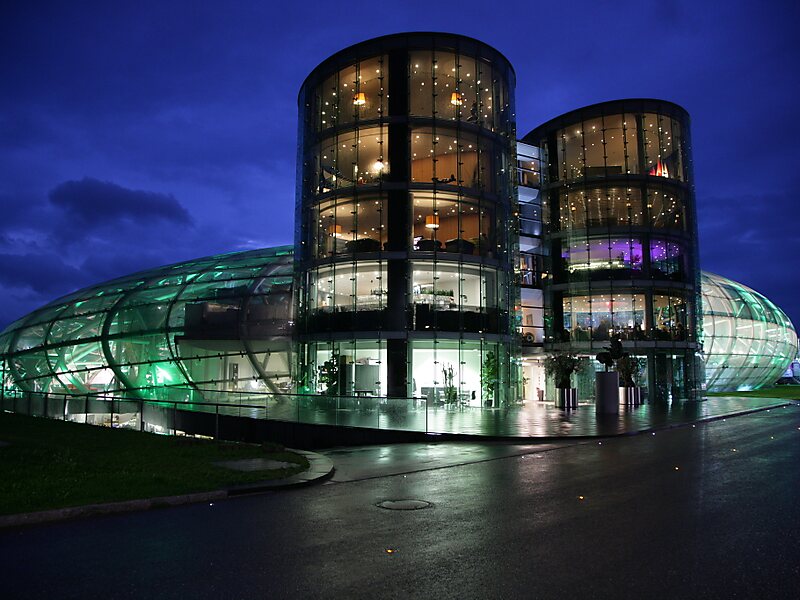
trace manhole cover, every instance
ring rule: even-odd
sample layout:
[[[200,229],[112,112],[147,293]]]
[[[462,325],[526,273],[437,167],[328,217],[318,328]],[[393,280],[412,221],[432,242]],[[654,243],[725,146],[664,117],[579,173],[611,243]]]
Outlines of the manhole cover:
[[[413,499],[405,499],[401,500],[388,500],[380,502],[375,506],[390,510],[417,510],[432,507],[432,503],[426,501]]]

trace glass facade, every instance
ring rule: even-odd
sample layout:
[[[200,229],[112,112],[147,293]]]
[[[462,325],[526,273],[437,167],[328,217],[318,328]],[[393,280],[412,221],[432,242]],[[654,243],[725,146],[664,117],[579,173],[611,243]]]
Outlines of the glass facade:
[[[793,325],[784,312],[764,296],[741,284],[708,272],[703,272],[702,279],[704,349],[707,391],[728,391],[757,389],[776,382],[795,357],[798,349],[798,338]]]
[[[215,256],[149,270],[80,290],[30,313],[0,333],[1,398],[27,398],[29,403],[60,395],[65,417],[74,399],[83,399],[74,412],[88,419],[98,398],[108,393],[139,401],[140,423],[157,400],[201,411],[219,403],[257,417],[300,422],[427,431],[486,433],[495,415],[517,413],[465,410],[552,399],[556,389],[545,377],[543,357],[556,351],[577,354],[581,367],[572,380],[582,401],[593,398],[597,356],[615,338],[645,366],[635,379],[649,401],[697,399],[705,385],[709,391],[752,389],[775,382],[797,351],[797,334],[786,315],[762,295],[732,281],[707,273],[699,274],[688,114],[673,103],[651,100],[622,100],[586,107],[551,120],[515,142],[514,73],[507,60],[492,47],[462,36],[417,33],[385,36],[345,49],[320,64],[305,81],[299,94],[300,124],[294,245]]]
[[[541,203],[543,215],[545,332],[546,351],[571,351],[591,359],[614,337],[622,338],[626,350],[647,360],[648,398],[658,400],[696,398],[701,385],[699,351],[699,289],[688,114],[673,103],[646,100],[624,100],[595,105],[558,117],[531,132],[523,141],[539,147],[541,163]],[[601,367],[592,359],[588,377]]]
[[[312,394],[328,392],[327,365],[338,364],[336,389],[360,395],[437,399],[479,406],[515,401],[517,382],[514,358],[516,238],[515,209],[513,69],[497,51],[475,40],[452,35],[408,34],[378,38],[347,49],[331,57],[310,74],[300,92],[300,146],[295,247],[296,264],[299,391]],[[480,384],[483,365],[498,360],[499,384],[490,390]]]
[[[292,378],[292,247],[280,247],[205,258],[146,271],[87,288],[60,299],[18,320],[0,334],[0,352],[4,365],[3,390],[85,395],[107,392],[124,392],[129,397],[200,401],[208,397],[219,398],[219,392],[259,391],[277,393],[290,389]]]

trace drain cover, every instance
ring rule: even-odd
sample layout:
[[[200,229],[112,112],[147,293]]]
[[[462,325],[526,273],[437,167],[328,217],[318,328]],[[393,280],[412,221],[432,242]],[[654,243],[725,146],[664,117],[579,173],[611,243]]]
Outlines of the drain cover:
[[[378,507],[390,510],[417,510],[432,507],[432,503],[426,501],[413,499],[405,499],[401,500],[387,500],[377,503]]]

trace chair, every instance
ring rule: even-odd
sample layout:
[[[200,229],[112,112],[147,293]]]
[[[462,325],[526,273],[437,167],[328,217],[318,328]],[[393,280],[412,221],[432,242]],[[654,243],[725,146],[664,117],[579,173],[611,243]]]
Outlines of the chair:
[[[369,238],[360,238],[360,239],[349,241],[345,244],[345,251],[348,252],[360,253],[365,252],[375,252],[380,251],[381,246],[379,241]]]
[[[476,246],[471,242],[460,238],[446,240],[445,247],[447,252],[459,253],[473,255]]]
[[[423,251],[437,251],[443,249],[440,241],[433,239],[422,239],[418,241],[417,246],[418,250]]]

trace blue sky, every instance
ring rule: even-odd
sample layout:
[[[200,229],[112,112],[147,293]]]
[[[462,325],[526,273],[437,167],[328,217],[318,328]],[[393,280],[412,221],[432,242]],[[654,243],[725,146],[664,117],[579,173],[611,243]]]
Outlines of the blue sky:
[[[16,2],[0,11],[0,327],[56,297],[83,286],[145,268],[210,254],[292,242],[298,90],[307,73],[336,50],[371,37],[408,30],[441,30],[477,37],[502,51],[516,68],[519,137],[545,120],[583,105],[623,97],[656,97],[678,102],[691,113],[702,267],[737,280],[767,295],[800,323],[794,260],[800,238],[798,211],[800,121],[793,114],[800,92],[796,30],[800,12],[796,2],[647,2],[383,2],[379,3],[159,2],[82,2]]]

